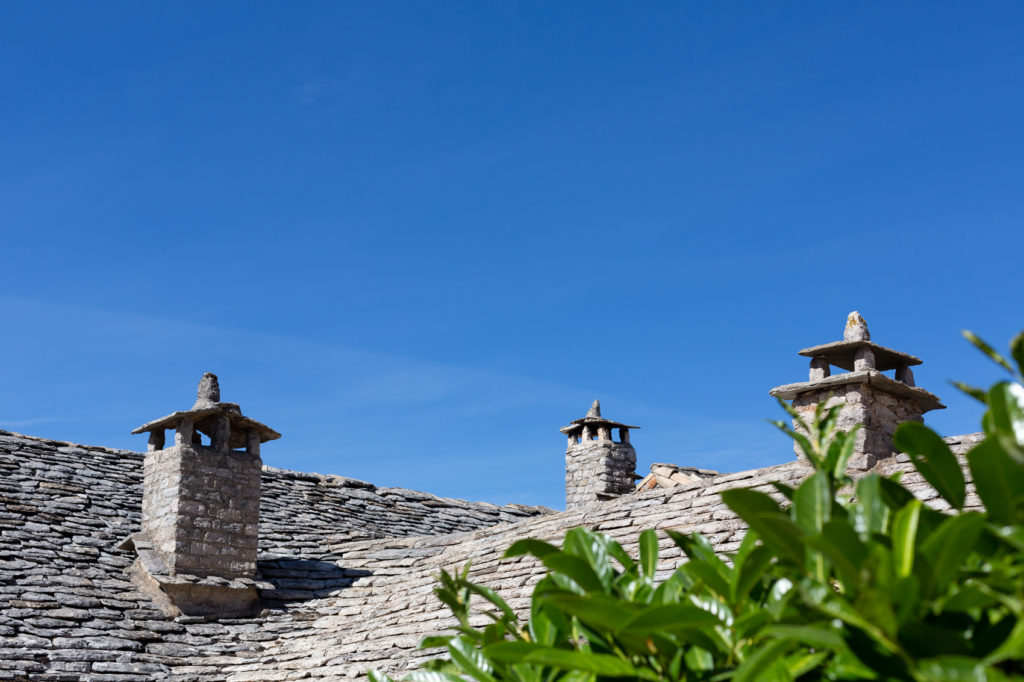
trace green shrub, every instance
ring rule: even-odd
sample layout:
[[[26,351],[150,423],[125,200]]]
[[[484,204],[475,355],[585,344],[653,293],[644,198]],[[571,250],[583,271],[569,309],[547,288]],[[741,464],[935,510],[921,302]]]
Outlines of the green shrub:
[[[442,572],[436,593],[460,622],[452,633],[424,639],[423,647],[444,647],[448,655],[409,675],[413,682],[547,682],[629,678],[647,680],[786,680],[797,679],[991,680],[1024,679],[1024,333],[1010,344],[1016,367],[970,333],[967,337],[1013,376],[986,391],[957,385],[987,406],[983,422],[986,438],[965,456],[983,511],[964,511],[968,489],[959,460],[940,437],[922,424],[908,423],[899,427],[894,442],[951,508],[948,513],[928,508],[893,477],[868,474],[855,483],[845,473],[855,434],[836,431],[838,408],[819,410],[808,423],[782,402],[802,428],[798,433],[782,421],[775,424],[796,441],[814,470],[796,489],[777,484],[785,505],[761,492],[739,489],[722,492],[724,501],[750,528],[738,551],[721,558],[704,537],[668,532],[689,560],[662,582],[655,581],[659,542],[653,530],[641,533],[637,560],[609,537],[579,527],[568,531],[560,548],[532,538],[515,542],[505,556],[534,555],[547,570],[533,591],[529,617],[521,620],[493,590],[467,580],[468,568],[455,575]],[[484,628],[470,625],[472,596],[489,604]],[[372,682],[384,682],[387,677],[371,672]]]

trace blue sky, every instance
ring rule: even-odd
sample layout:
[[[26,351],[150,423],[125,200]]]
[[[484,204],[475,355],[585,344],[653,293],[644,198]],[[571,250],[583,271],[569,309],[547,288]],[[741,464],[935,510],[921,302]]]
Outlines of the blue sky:
[[[1024,8],[1018,3],[148,3],[96,4],[8,3],[0,11],[0,428],[78,442],[144,449],[133,427],[191,403],[202,371],[219,374],[224,397],[285,434],[264,448],[264,462],[473,499],[562,505],[564,440],[558,430],[600,397],[607,416],[644,427],[633,435],[642,470],[656,460],[734,471],[788,460],[791,447],[763,421],[780,415],[767,389],[807,377],[798,348],[838,339],[848,311],[861,310],[877,342],[919,355],[918,384],[940,395],[950,407],[927,421],[946,434],[976,431],[980,412],[946,384],[950,378],[986,383],[997,375],[958,335],[968,327],[1001,346],[1024,325],[1021,269],[1024,207]]]

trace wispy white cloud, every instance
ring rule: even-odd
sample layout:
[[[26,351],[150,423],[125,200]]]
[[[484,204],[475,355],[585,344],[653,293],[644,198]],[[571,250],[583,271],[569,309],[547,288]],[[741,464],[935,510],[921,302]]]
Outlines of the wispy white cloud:
[[[65,417],[37,417],[39,418],[19,419],[8,419],[0,418],[0,428],[11,429],[16,429],[35,426],[43,424],[67,421],[71,421],[74,419],[69,419]]]
[[[769,427],[739,419],[712,420],[659,405],[594,391],[595,386],[572,385],[533,376],[239,328],[143,314],[131,314],[0,296],[0,316],[20,321],[18,333],[0,337],[0,357],[8,358],[4,382],[18,391],[0,391],[0,426],[63,440],[134,449],[145,445],[128,431],[147,420],[190,405],[195,383],[204,370],[220,374],[224,399],[240,402],[247,414],[267,422],[286,436],[264,452],[268,465],[346,475],[384,485],[398,485],[464,497],[501,501],[528,500],[557,505],[562,493],[563,439],[556,429],[584,412],[595,397],[601,398],[607,414],[645,427],[635,436],[642,472],[650,461],[667,461],[729,471],[786,460],[786,444],[772,441]],[[486,460],[488,476],[472,476]]]

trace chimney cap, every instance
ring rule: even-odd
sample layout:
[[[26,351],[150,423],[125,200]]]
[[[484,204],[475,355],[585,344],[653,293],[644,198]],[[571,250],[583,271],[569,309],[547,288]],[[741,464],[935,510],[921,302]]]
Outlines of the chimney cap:
[[[856,351],[862,348],[868,348],[873,351],[877,370],[884,371],[898,368],[902,366],[914,366],[922,364],[922,360],[915,356],[867,341],[848,341],[844,340],[818,345],[800,350],[799,355],[807,357],[820,357],[826,360],[830,364],[847,371],[853,371]]]
[[[220,402],[220,390],[218,378],[215,374],[208,372],[202,376],[198,386],[196,402],[190,410],[176,412],[146,423],[130,432],[136,434],[159,430],[175,429],[185,420],[191,421],[195,429],[212,437],[216,429],[217,417],[227,416],[230,422],[230,449],[241,448],[247,446],[247,434],[251,432],[257,433],[261,443],[280,438],[281,434],[264,424],[243,415],[238,404],[225,402]]]
[[[639,426],[625,424],[606,419],[601,416],[600,400],[594,400],[585,417],[573,420],[570,425],[565,426],[560,429],[561,433],[569,434],[581,430],[586,425],[603,425],[612,428],[639,429]]]
[[[918,357],[873,343],[865,320],[858,311],[853,311],[848,314],[844,329],[843,340],[814,346],[800,350],[798,355],[814,358],[820,358],[832,365],[847,371],[854,371],[857,352],[861,349],[868,349],[873,352],[875,370],[884,371],[903,368],[922,364],[922,360]]]

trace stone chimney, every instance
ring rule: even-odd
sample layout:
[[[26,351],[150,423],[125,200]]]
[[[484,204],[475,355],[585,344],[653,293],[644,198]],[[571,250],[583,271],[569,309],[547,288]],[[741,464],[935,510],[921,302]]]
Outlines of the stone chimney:
[[[909,421],[923,422],[923,413],[945,407],[934,394],[916,386],[911,367],[922,363],[919,358],[872,343],[866,322],[857,311],[849,313],[843,340],[800,350],[798,354],[810,358],[809,381],[780,386],[770,390],[771,395],[792,401],[792,406],[808,419],[812,417],[817,405],[824,401],[827,407],[842,405],[838,428],[847,432],[857,425],[861,426],[856,441],[856,448],[850,467],[865,470],[871,468],[878,460],[895,455],[892,437],[898,424]],[[830,373],[833,366],[847,372],[834,375]],[[886,375],[885,371],[893,371],[893,377]]]
[[[599,401],[595,400],[584,418],[574,420],[571,424],[560,429],[569,438],[566,454],[566,510],[573,510],[635,491],[636,453],[629,440],[629,430],[639,427],[619,423],[602,418]],[[613,435],[618,435],[617,440],[613,440]]]
[[[255,585],[262,461],[260,455],[261,443],[281,437],[275,430],[242,415],[238,404],[221,402],[217,376],[206,372],[199,383],[197,400],[191,409],[172,414],[139,427],[133,433],[149,433],[148,452],[145,456],[141,529],[124,544],[135,549],[138,558],[132,574],[169,614],[235,615],[250,610],[257,597]],[[165,431],[174,430],[172,445],[166,446]]]

